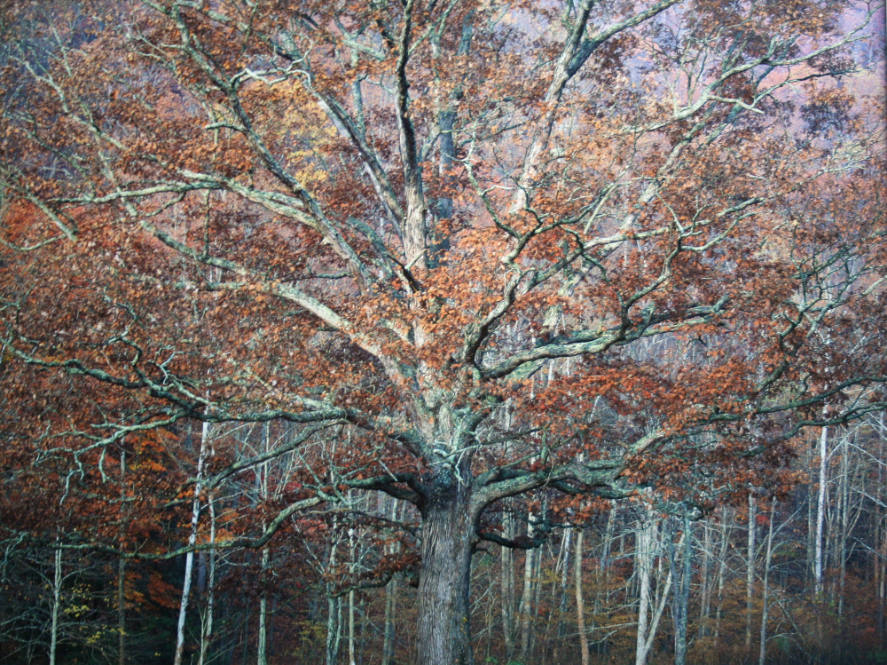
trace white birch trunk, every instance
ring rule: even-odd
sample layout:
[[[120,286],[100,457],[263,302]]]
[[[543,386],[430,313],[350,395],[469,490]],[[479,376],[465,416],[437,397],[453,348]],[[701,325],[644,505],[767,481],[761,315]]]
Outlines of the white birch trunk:
[[[577,621],[577,629],[580,643],[581,665],[589,665],[590,657],[588,639],[586,631],[584,615],[585,610],[583,589],[582,568],[584,532],[580,529],[577,534],[576,541],[574,561],[574,575]]]
[[[705,636],[708,632],[708,628],[707,624],[710,618],[711,600],[711,585],[709,580],[712,560],[712,530],[707,520],[702,523],[703,533],[702,557],[703,555],[702,567],[700,575],[700,582],[701,586],[700,597],[699,627],[698,632],[699,637]]]
[[[820,597],[823,592],[823,537],[827,483],[827,451],[828,427],[822,427],[819,445],[819,455],[820,459],[818,479],[819,483],[817,503],[814,572],[814,585],[816,597]]]
[[[567,612],[567,605],[569,565],[569,560],[571,548],[571,540],[573,532],[572,528],[564,529],[561,543],[559,559],[561,567],[560,572],[560,602],[558,616],[558,621],[552,653],[552,658],[553,662],[558,662],[559,647],[564,642],[565,630],[565,620]]]
[[[846,577],[847,541],[849,537],[850,512],[849,469],[849,459],[847,441],[848,434],[846,434],[842,446],[840,483],[839,484],[839,500],[840,514],[838,546],[839,576],[838,603],[837,612],[839,620],[843,620],[844,608],[844,600]]]
[[[341,636],[341,628],[342,624],[341,615],[341,603],[338,597],[332,594],[331,584],[327,581],[327,602],[328,606],[327,627],[325,661],[326,665],[337,665]],[[336,565],[337,542],[334,540],[331,546],[328,562],[328,568],[331,569]]]
[[[259,601],[259,618],[257,648],[257,665],[267,665],[267,591],[263,587]],[[261,575],[263,585],[265,584],[265,576],[268,568],[269,558],[268,546],[264,546],[261,551]]]
[[[269,565],[269,548],[267,544],[261,548],[260,571],[260,577],[262,586],[259,601],[259,617],[257,647],[257,665],[267,665],[267,607],[268,603],[267,592],[267,582],[266,577]],[[266,460],[261,466],[259,481],[259,494],[262,501],[266,501],[269,497],[268,474],[269,464]],[[263,430],[263,451],[266,455],[270,449],[270,423],[265,423]],[[263,522],[262,526],[263,532],[267,528],[267,524]]]
[[[652,549],[651,536],[652,522],[647,522],[637,531],[637,537],[635,557],[639,578],[639,586],[638,623],[637,628],[635,665],[645,665],[647,656],[646,641],[648,629],[648,617],[650,597],[650,584]]]
[[[53,598],[51,610],[50,645],[49,646],[49,665],[56,665],[56,654],[57,650],[59,621],[61,598],[61,590],[63,581],[62,572],[62,552],[59,538],[57,537],[54,551],[53,584]]]
[[[683,521],[683,533],[680,547],[676,547],[670,537],[670,545],[671,551],[670,572],[675,580],[675,590],[673,596],[674,646],[675,653],[674,658],[675,665],[686,665],[690,580],[692,564],[692,538],[690,518],[685,514]]]
[[[755,497],[749,493],[748,502],[748,521],[747,546],[746,591],[746,607],[745,618],[746,622],[745,643],[746,652],[749,652],[751,648],[752,630],[753,592],[754,588],[755,568],[756,502]]]
[[[188,540],[189,550],[186,555],[184,577],[177,624],[176,641],[174,660],[174,665],[181,665],[184,648],[184,632],[191,588],[194,556],[193,549],[196,543],[200,512],[200,497],[210,432],[210,426],[208,422],[203,422],[202,427],[194,494],[192,505],[191,528]]]
[[[125,665],[126,657],[125,648],[126,642],[125,585],[126,559],[121,555],[118,559],[117,600],[117,620],[118,646],[117,661],[118,665]],[[119,534],[119,544],[121,551],[124,551],[127,519],[126,488],[125,484],[126,470],[126,451],[124,447],[121,451],[120,462],[121,484],[121,522]]]
[[[520,627],[520,661],[526,663],[532,640],[531,634],[532,626],[531,622],[535,585],[535,563],[538,550],[532,549],[525,552],[522,592],[519,605]],[[533,516],[531,512],[528,516],[527,537],[532,538],[534,534],[532,521]]]
[[[727,551],[729,544],[728,513],[728,509],[726,506],[722,509],[721,526],[721,538],[718,562],[717,589],[717,604],[715,620],[714,637],[713,643],[716,649],[718,645],[720,637],[720,627],[723,608],[723,603],[725,580]]]
[[[396,608],[398,589],[398,578],[395,574],[386,586],[383,635],[382,661],[380,665],[392,665],[394,656],[394,644]],[[398,503],[391,498],[389,518],[394,522],[398,519]],[[391,543],[388,547],[388,554],[393,555],[397,553],[397,545]]]
[[[635,665],[645,665],[671,588],[673,578],[670,571],[668,575],[660,596],[654,601],[651,590],[651,579],[653,559],[658,548],[658,522],[653,518],[652,509],[649,509],[643,527],[637,532],[636,563],[639,574],[640,591],[639,596]],[[651,617],[650,612],[654,604],[655,608]]]
[[[348,644],[349,665],[356,665],[355,636],[355,592],[353,588],[348,592]],[[349,539],[350,571],[353,575],[355,571],[354,567],[354,563],[356,555],[356,535],[354,529],[349,528],[348,535]],[[350,494],[349,495],[349,505],[353,505]]]
[[[209,647],[212,640],[214,612],[215,557],[214,545],[216,534],[216,517],[213,497],[211,495],[208,500],[208,508],[210,519],[210,541],[211,548],[208,552],[207,602],[203,619],[201,625],[201,632],[200,647],[197,665],[206,665]]]
[[[765,555],[764,568],[762,598],[762,611],[760,633],[758,665],[765,665],[767,630],[769,594],[769,573],[772,556],[772,549],[774,522],[776,517],[777,501],[774,499],[772,503]]]

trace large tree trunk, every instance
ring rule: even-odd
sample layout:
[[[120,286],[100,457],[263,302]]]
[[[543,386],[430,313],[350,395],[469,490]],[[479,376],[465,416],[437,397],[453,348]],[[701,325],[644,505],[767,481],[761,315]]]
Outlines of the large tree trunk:
[[[452,469],[438,467],[434,477],[427,487],[426,498],[422,510],[421,566],[419,575],[418,604],[417,665],[471,665],[473,661],[470,638],[469,605],[469,584],[474,528],[469,487],[462,483]]]

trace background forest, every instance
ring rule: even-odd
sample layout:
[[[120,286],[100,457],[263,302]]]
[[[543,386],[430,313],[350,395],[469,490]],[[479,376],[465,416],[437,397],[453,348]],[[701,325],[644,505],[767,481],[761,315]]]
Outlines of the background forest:
[[[417,665],[887,663],[887,270],[885,162],[884,2],[860,0],[301,0],[9,0],[0,11],[0,663],[19,663]]]
[[[793,478],[774,500],[768,487],[701,517],[653,510],[644,502],[598,504],[581,528],[552,527],[543,546],[524,553],[489,543],[474,556],[471,620],[474,626],[476,663],[623,663],[635,660],[640,590],[649,592],[648,663],[674,663],[676,639],[683,634],[686,663],[878,663],[884,661],[887,522],[885,507],[885,420],[880,415],[799,440]],[[409,554],[416,545],[395,531],[379,539],[390,519],[417,526],[403,506],[388,498],[355,498],[349,509],[331,517],[325,512],[288,524],[274,541],[259,549],[206,549],[196,556],[185,634],[185,663],[409,663],[415,650],[416,581]],[[4,540],[2,624],[5,663],[45,662],[55,635],[58,663],[169,663],[176,645],[176,620],[182,601],[183,556],[160,562],[129,561],[90,549],[60,550],[20,533]],[[292,477],[292,453],[224,492],[208,494],[201,539],[223,543],[239,530],[238,520],[261,519],[261,514],[235,514],[231,507],[281,493]],[[141,524],[142,544],[187,542],[187,524],[156,519],[157,506],[139,516],[144,505],[125,514]],[[262,428],[212,436],[220,442],[231,436],[245,452],[257,441],[285,447],[294,433]],[[540,513],[515,504],[502,517],[511,533],[532,537]],[[114,473],[114,490],[123,496],[152,466]],[[107,508],[87,516],[91,529],[120,529],[116,516],[94,525]],[[176,441],[171,444],[184,469],[196,462]],[[387,572],[380,577],[379,561],[388,561]],[[164,465],[163,476],[176,473]]]

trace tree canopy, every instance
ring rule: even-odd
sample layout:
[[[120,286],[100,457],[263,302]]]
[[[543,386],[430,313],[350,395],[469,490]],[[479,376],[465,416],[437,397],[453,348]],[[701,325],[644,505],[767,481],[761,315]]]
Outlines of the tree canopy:
[[[867,48],[875,6],[829,1],[494,2],[483,0],[408,0],[401,2],[84,1],[76,3],[11,2],[2,9],[4,126],[0,134],[3,454],[9,485],[40,477],[36,500],[58,512],[77,499],[93,507],[113,504],[88,487],[123,461],[198,446],[194,424],[264,423],[289,429],[287,444],[270,450],[201,449],[202,468],[173,471],[147,494],[157,515],[194,496],[284,455],[296,455],[289,483],[230,545],[259,547],[303,511],[346,508],[353,493],[380,492],[415,506],[418,531],[419,662],[440,665],[472,660],[466,617],[471,556],[482,540],[524,548],[539,541],[549,520],[582,521],[598,497],[650,496],[705,512],[723,498],[775,482],[791,455],[790,442],[804,427],[838,424],[885,407],[885,272],[882,98],[870,91],[880,63]],[[501,528],[496,507],[510,497],[547,498],[534,535],[519,542]],[[118,547],[117,536],[73,522],[57,537],[78,545]]]

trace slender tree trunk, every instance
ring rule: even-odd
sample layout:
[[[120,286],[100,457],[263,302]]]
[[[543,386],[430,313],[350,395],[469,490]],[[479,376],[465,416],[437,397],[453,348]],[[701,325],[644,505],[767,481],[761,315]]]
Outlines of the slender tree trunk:
[[[186,553],[184,577],[177,626],[174,665],[181,665],[184,648],[184,632],[191,588],[194,554],[192,549]],[[193,548],[196,543],[200,511],[200,496],[202,491],[203,473],[208,447],[209,433],[209,423],[203,422],[202,428],[194,495],[192,504],[191,529],[188,540],[188,547]]]
[[[117,644],[117,665],[125,665],[126,659],[126,611],[125,605],[126,599],[125,589],[126,559],[121,555],[118,559],[117,584],[117,631],[118,635]],[[125,479],[126,475],[126,451],[124,447],[121,451],[120,461],[121,483],[121,521],[119,533],[119,544],[121,551],[124,551],[128,512],[127,508]]]
[[[637,639],[636,646],[635,665],[646,665],[648,656],[651,650],[660,619],[670,591],[673,579],[670,571],[656,603],[652,601],[651,580],[653,561],[658,545],[658,522],[653,516],[653,510],[649,509],[642,526],[637,533],[636,556],[636,568],[638,572],[640,589],[639,594]]]
[[[470,635],[469,604],[469,586],[474,524],[469,490],[459,479],[452,468],[438,467],[426,491],[421,532],[421,563],[418,594],[417,665],[473,665]]]
[[[604,579],[605,585],[607,580],[610,563],[610,552],[612,544],[615,525],[616,508],[611,504],[609,512],[602,545],[602,550],[600,562],[600,569]]]
[[[391,579],[386,587],[383,636],[382,665],[392,665],[394,654],[394,623],[396,615],[396,604],[398,585],[396,576]]]
[[[381,665],[392,665],[394,656],[395,623],[398,588],[398,578],[395,574],[386,586],[385,599],[382,658]],[[395,522],[398,518],[397,511],[397,502],[392,499],[390,503],[390,519]],[[388,549],[388,554],[393,555],[397,553],[396,544],[391,544]]]
[[[805,468],[811,469],[810,477],[811,479],[807,486],[807,522],[806,555],[806,568],[809,587],[812,589],[815,585],[815,552],[816,530],[816,503],[814,499],[814,485],[812,479],[816,476],[812,471],[815,455],[818,445],[807,447],[808,454],[805,463]]]
[[[118,559],[117,580],[117,660],[118,665],[125,665],[126,659],[126,624],[125,601],[125,583],[126,567],[124,558],[121,555]]]
[[[582,665],[589,665],[590,660],[588,638],[586,631],[584,615],[585,612],[582,573],[583,548],[584,534],[583,530],[579,529],[577,533],[576,540],[574,562],[574,575],[577,621],[577,630],[579,638],[581,658]]]
[[[828,427],[822,427],[819,443],[819,459],[817,505],[816,516],[816,530],[814,540],[814,592],[816,601],[822,603],[824,592],[823,572],[824,566],[824,533],[827,492],[827,469]],[[816,635],[818,643],[816,662],[821,662],[824,631],[821,612],[816,612]]]
[[[560,597],[557,626],[552,654],[552,662],[559,662],[558,658],[559,648],[564,641],[566,627],[566,623],[568,592],[569,559],[571,547],[571,540],[573,532],[573,528],[565,528],[563,534],[561,544],[561,553],[559,557],[561,562],[560,593]]]
[[[514,554],[513,550],[503,546],[500,551],[501,583],[501,609],[503,636],[506,662],[512,659],[514,652],[514,642],[515,626],[514,609],[515,587]],[[514,538],[513,516],[506,510],[503,521],[504,534],[506,538]]]
[[[710,576],[712,557],[712,530],[708,520],[702,522],[703,535],[702,556],[703,557],[700,575],[700,585],[701,583],[700,598],[699,626],[697,633],[699,637],[703,637],[708,634],[709,630],[708,623],[710,619],[711,599],[711,590]]]
[[[841,446],[841,456],[839,488],[839,524],[837,544],[838,560],[839,564],[838,603],[837,610],[839,621],[843,623],[846,579],[847,549],[847,542],[850,535],[850,514],[851,510],[850,487],[849,448],[848,444],[849,432],[845,432]]]
[[[750,653],[752,634],[753,592],[754,588],[755,568],[755,555],[756,547],[755,543],[756,527],[756,501],[753,495],[749,493],[748,502],[748,521],[747,544],[746,589],[746,605],[745,620],[746,624],[745,639],[745,645],[746,653]]]
[[[327,605],[327,624],[325,658],[326,665],[336,665],[338,659],[338,655],[341,636],[341,610],[339,598],[333,595],[328,588]]]
[[[712,657],[716,656],[717,649],[720,641],[720,630],[723,606],[727,553],[729,545],[728,513],[728,509],[725,505],[722,510],[721,525],[721,539],[718,560],[717,591],[717,603],[713,643],[715,647],[712,652]]]
[[[334,595],[331,583],[327,581],[326,585],[327,603],[327,624],[325,652],[325,665],[337,665],[341,636],[341,602],[339,597]],[[337,557],[337,544],[334,540],[331,546],[328,562],[328,569],[332,569],[336,565]]]
[[[56,665],[56,654],[57,650],[59,622],[61,599],[61,591],[63,582],[62,569],[62,550],[60,546],[60,540],[57,536],[54,550],[53,563],[53,597],[51,609],[50,643],[49,646],[49,665]]]
[[[260,574],[263,586],[261,592],[259,603],[257,651],[257,665],[267,665],[267,608],[268,602],[265,576],[266,576],[269,565],[269,550],[266,544],[261,550]]]
[[[885,520],[883,490],[885,479],[884,471],[885,461],[885,440],[887,440],[887,433],[884,426],[884,416],[882,411],[879,417],[879,452],[877,462],[877,476],[878,482],[876,490],[875,515],[876,526],[874,547],[875,551],[873,558],[877,583],[877,623],[878,643],[881,649],[887,648],[887,639],[885,639],[885,605],[887,605],[887,528],[885,528]]]
[[[260,560],[260,590],[258,620],[257,657],[257,665],[267,665],[267,625],[268,583],[267,577],[269,566],[269,547],[266,543],[261,549]],[[266,460],[261,466],[258,481],[259,485],[258,490],[260,498],[263,502],[269,499],[269,485],[268,480],[269,464]],[[266,422],[263,428],[263,451],[266,455],[270,449],[270,424]],[[262,526],[263,531],[267,528],[267,524],[263,521]]]
[[[673,538],[670,539],[670,572],[675,580],[675,590],[673,596],[672,610],[674,625],[674,661],[675,665],[685,665],[687,650],[687,630],[691,567],[692,559],[691,555],[692,536],[690,530],[691,526],[689,518],[686,514],[683,520],[682,548],[675,548]],[[682,566],[679,572],[678,568],[679,562]]]
[[[823,590],[823,536],[827,483],[827,451],[828,427],[822,427],[819,445],[819,471],[818,478],[819,482],[817,502],[815,548],[814,573],[815,591],[816,597],[821,597]]]
[[[758,665],[765,665],[768,613],[769,595],[769,574],[772,556],[772,550],[774,523],[776,515],[777,502],[774,498],[772,504],[767,539],[764,567],[762,598],[762,609],[760,633]]]
[[[352,588],[348,593],[348,638],[347,643],[348,647],[349,665],[356,665],[355,636],[355,592]]]
[[[653,525],[651,519],[637,530],[637,534],[635,558],[639,584],[639,597],[635,665],[645,665],[647,656],[646,641],[648,630],[648,617],[650,601],[650,581],[652,562],[652,531]]]
[[[535,593],[536,581],[535,572],[538,550],[532,549],[525,552],[523,583],[519,607],[520,625],[520,662],[526,662],[532,644],[532,622],[533,600]],[[533,538],[534,530],[532,523],[533,516],[529,513],[528,517],[527,534],[528,538]]]
[[[208,552],[208,576],[206,589],[207,599],[205,611],[201,624],[200,650],[197,665],[206,665],[209,647],[211,643],[213,634],[214,606],[215,570],[215,550],[211,548]],[[208,499],[208,508],[210,519],[210,545],[214,546],[216,535],[216,520],[214,499],[211,494]]]
[[[532,614],[529,629],[528,652],[527,659],[532,659],[534,653],[537,647],[539,625],[537,621],[541,598],[543,592],[542,573],[544,551],[541,547],[534,550],[532,574],[533,586],[532,585],[533,592],[530,601],[530,606]],[[541,507],[543,517],[547,514],[548,507],[546,499],[543,499],[542,509]]]

